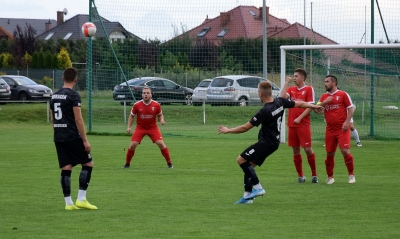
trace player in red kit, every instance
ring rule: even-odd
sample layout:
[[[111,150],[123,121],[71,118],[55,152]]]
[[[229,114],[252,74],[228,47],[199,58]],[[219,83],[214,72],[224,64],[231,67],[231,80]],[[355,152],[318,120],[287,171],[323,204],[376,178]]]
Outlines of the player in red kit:
[[[327,184],[332,184],[335,182],[333,174],[334,174],[334,157],[338,145],[344,158],[344,161],[348,171],[348,183],[352,184],[356,182],[354,174],[354,160],[352,155],[350,152],[350,121],[354,112],[354,106],[350,96],[344,91],[338,89],[337,86],[338,81],[336,77],[332,75],[328,75],[325,79],[325,87],[327,92],[322,95],[318,103],[324,106],[324,116],[326,123],[326,129],[325,140],[327,156],[325,162],[326,170],[328,177],[326,181]]]
[[[303,148],[307,156],[307,160],[311,170],[312,178],[312,183],[318,183],[318,180],[316,168],[316,158],[312,148],[310,117],[311,108],[290,108],[288,111],[288,146],[291,146],[293,151],[293,160],[298,176],[298,183],[305,183],[306,178],[303,172],[302,163],[301,147]],[[305,84],[305,81],[307,77],[307,72],[303,69],[295,69],[293,79],[295,86],[288,86],[292,79],[291,77],[287,77],[285,84],[279,96],[285,98],[290,98],[291,100],[304,102],[314,104],[314,88]]]
[[[131,127],[134,121],[134,117],[136,116],[137,125],[131,138],[131,142],[127,151],[126,158],[126,163],[123,168],[130,168],[130,163],[134,155],[136,147],[140,144],[144,136],[147,135],[150,137],[153,143],[156,143],[165,159],[169,168],[174,168],[171,162],[170,155],[168,148],[165,144],[161,133],[157,125],[156,120],[156,116],[159,122],[164,126],[165,123],[160,104],[157,102],[152,100],[152,96],[151,89],[147,86],[142,89],[142,99],[134,104],[132,108],[131,113],[128,120],[128,127],[126,131],[129,133],[131,132]]]

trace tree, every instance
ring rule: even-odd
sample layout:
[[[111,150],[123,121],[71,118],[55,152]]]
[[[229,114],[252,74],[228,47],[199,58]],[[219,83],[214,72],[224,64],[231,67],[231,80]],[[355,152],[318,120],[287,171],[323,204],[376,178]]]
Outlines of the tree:
[[[57,55],[58,67],[60,69],[64,69],[72,66],[72,63],[68,53],[66,49],[62,47],[60,50],[59,54]]]
[[[32,61],[32,56],[27,52],[26,52],[22,59],[22,62],[25,69],[26,67],[27,71],[30,65],[31,59]]]
[[[14,55],[17,67],[19,67],[23,66],[23,62],[22,59],[24,55],[26,52],[31,55],[32,55],[35,50],[36,50],[38,45],[37,44],[35,37],[36,31],[30,24],[26,23],[26,26],[24,30],[18,25],[17,24],[16,29],[13,34],[15,44],[14,49]]]

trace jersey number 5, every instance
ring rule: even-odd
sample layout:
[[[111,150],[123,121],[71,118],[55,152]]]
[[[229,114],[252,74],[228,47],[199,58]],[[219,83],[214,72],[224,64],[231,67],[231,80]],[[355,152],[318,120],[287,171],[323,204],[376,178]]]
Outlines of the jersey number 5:
[[[60,107],[60,104],[62,103],[54,103],[54,116],[56,120],[58,120],[62,119],[62,111]]]

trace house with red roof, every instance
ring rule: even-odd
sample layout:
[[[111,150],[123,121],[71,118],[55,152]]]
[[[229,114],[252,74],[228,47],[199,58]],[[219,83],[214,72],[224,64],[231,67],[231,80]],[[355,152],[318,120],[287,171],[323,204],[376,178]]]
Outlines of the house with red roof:
[[[238,6],[227,12],[221,12],[219,16],[211,19],[207,17],[203,23],[185,33],[192,39],[200,40],[205,39],[212,42],[216,45],[219,45],[223,39],[228,39],[232,40],[240,38],[247,38],[254,39],[263,37],[263,14],[262,7],[258,8],[254,6]],[[306,27],[298,23],[291,24],[285,18],[279,18],[269,14],[269,7],[266,7],[266,15],[267,39],[278,38],[282,38],[303,39],[305,33],[307,38],[312,44],[325,45],[333,44],[337,46],[338,43]],[[324,50],[324,55],[329,58],[330,64],[340,64],[344,56],[348,60],[356,64],[368,64],[370,61],[362,57],[362,55],[350,50],[342,49],[344,50]]]

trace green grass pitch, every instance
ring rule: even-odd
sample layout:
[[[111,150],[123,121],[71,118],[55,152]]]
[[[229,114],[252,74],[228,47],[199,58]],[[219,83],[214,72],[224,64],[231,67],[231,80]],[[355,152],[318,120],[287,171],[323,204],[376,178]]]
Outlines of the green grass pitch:
[[[336,184],[325,185],[326,176],[324,166],[325,153],[322,141],[314,141],[313,148],[317,157],[317,166],[320,182],[316,185],[310,183],[311,175],[307,163],[303,164],[307,179],[306,183],[298,185],[290,148],[284,143],[257,171],[261,182],[267,193],[264,197],[255,199],[253,205],[233,205],[243,194],[242,173],[236,162],[237,155],[246,147],[255,141],[236,134],[234,138],[223,135],[211,139],[169,136],[164,137],[169,149],[175,169],[168,169],[159,149],[147,137],[138,148],[130,169],[123,169],[125,154],[130,138],[126,136],[109,136],[89,135],[95,166],[87,195],[88,200],[100,209],[95,211],[83,210],[65,211],[63,197],[59,181],[60,174],[53,142],[51,126],[45,123],[14,123],[2,122],[0,129],[0,238],[239,238],[400,238],[400,198],[398,165],[400,152],[399,141],[363,140],[363,147],[356,148],[354,142],[351,150],[355,160],[355,172],[357,183],[349,186],[342,156],[337,154],[335,168]],[[80,167],[75,167],[72,176],[72,197],[76,200]]]

